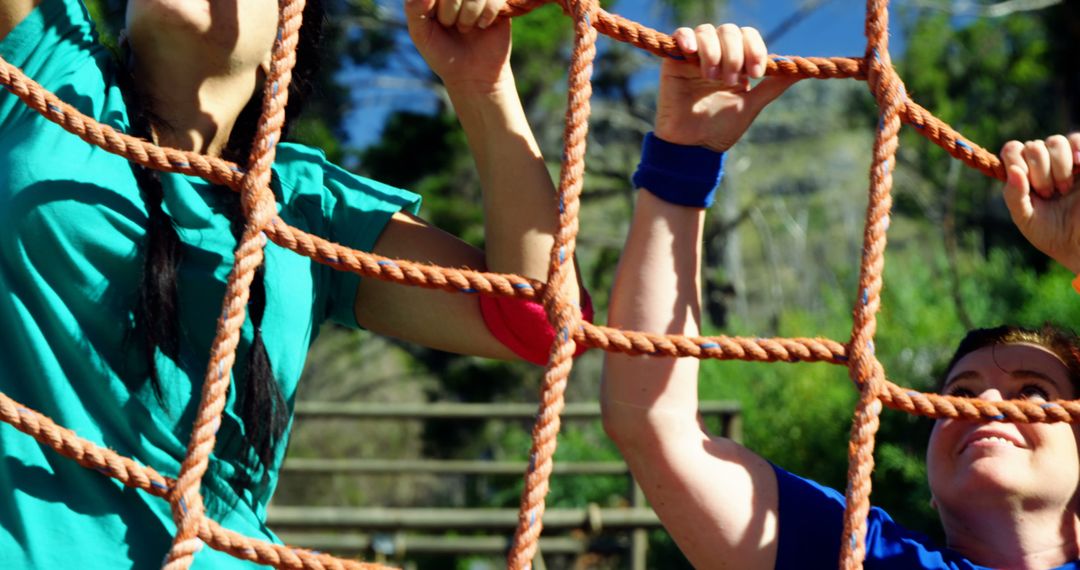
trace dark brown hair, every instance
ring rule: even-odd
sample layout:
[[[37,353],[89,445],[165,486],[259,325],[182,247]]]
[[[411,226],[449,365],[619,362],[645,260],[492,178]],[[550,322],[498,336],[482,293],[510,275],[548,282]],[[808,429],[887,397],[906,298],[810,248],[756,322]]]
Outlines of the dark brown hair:
[[[937,384],[938,392],[942,388],[949,374],[958,362],[965,356],[984,347],[1020,343],[1029,343],[1043,347],[1059,357],[1066,366],[1075,393],[1080,395],[1080,337],[1070,330],[1051,323],[1046,323],[1037,329],[1010,325],[970,330],[962,339]]]
[[[140,346],[149,362],[149,377],[127,378],[130,385],[136,387],[149,380],[156,395],[162,400],[161,382],[155,360],[157,351],[179,362],[180,342],[184,335],[180,326],[177,282],[178,270],[183,261],[181,241],[172,220],[163,210],[164,191],[159,172],[130,163],[148,212],[147,233],[140,250],[143,261],[143,269],[134,306],[133,340]],[[251,286],[249,313],[255,332],[244,363],[245,374],[234,383],[237,392],[237,407],[244,426],[243,438],[265,469],[272,465],[276,448],[288,423],[287,406],[280,387],[274,376],[269,358],[261,336],[261,324],[266,304],[264,272],[260,267]],[[323,35],[324,12],[321,0],[307,0],[291,83],[283,136],[302,109],[302,105],[311,92],[320,64],[319,49]],[[148,139],[154,126],[165,127],[153,113],[152,105],[142,97],[131,75],[129,46],[121,43],[120,85],[126,100],[133,133]],[[242,164],[247,158],[261,112],[260,88],[238,116],[222,157]],[[232,232],[237,239],[242,231],[241,215],[238,196],[226,188],[216,188],[223,196],[228,196],[226,215],[230,218]],[[199,310],[217,310],[206,307]]]

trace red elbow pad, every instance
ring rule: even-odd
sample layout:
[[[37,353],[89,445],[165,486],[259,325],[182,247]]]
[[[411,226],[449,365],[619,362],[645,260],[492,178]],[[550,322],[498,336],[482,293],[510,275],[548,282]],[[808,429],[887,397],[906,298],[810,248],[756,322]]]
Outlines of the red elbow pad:
[[[555,332],[548,320],[543,305],[537,301],[499,296],[482,295],[479,300],[482,316],[488,329],[498,340],[522,359],[540,365],[545,365],[548,361],[550,349],[555,339]],[[594,316],[594,311],[588,291],[581,289],[581,304],[582,320],[592,323]],[[579,345],[574,356],[576,357],[586,351],[588,347]]]

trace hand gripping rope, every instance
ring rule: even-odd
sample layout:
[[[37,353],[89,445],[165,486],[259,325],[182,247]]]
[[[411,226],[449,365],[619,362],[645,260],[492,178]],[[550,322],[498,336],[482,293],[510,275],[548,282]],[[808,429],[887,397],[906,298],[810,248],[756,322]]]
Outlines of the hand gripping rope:
[[[840,566],[845,569],[862,568],[875,438],[882,405],[926,417],[1023,422],[1080,422],[1080,401],[1058,401],[1040,404],[1023,401],[987,401],[916,392],[888,381],[874,351],[895,156],[901,122],[907,122],[954,157],[989,176],[1004,180],[1004,169],[995,155],[969,141],[909,99],[888,55],[888,0],[867,0],[867,50],[864,58],[808,58],[771,56],[767,74],[813,78],[853,78],[867,81],[881,114],[874,148],[857,299],[854,304],[851,339],[845,344],[822,338],[783,338],[687,337],[626,331],[584,323],[576,306],[560,294],[571,268],[577,231],[597,31],[663,57],[695,60],[697,56],[682,54],[671,37],[602,10],[596,0],[564,0],[562,7],[574,21],[575,38],[571,61],[562,168],[559,182],[560,227],[550,254],[548,281],[542,284],[519,276],[443,268],[356,251],[293,228],[277,217],[268,183],[284,114],[304,0],[281,0],[280,27],[264,92],[263,112],[247,169],[220,159],[157,146],[114,130],[84,116],[0,58],[0,84],[42,115],[90,143],[151,168],[200,176],[240,192],[245,222],[228,282],[187,455],[175,480],[92,443],[0,393],[0,419],[78,463],[169,501],[178,529],[164,566],[170,570],[187,569],[203,543],[239,558],[281,568],[386,568],[251,539],[228,530],[206,517],[200,489],[231,380],[231,372],[254,271],[262,263],[265,238],[336,269],[402,284],[456,292],[540,299],[557,334],[545,372],[516,533],[507,566],[515,570],[529,569],[537,548],[568,376],[576,343],[628,354],[777,362],[826,362],[845,365],[860,395],[854,415],[849,452],[849,480]],[[526,14],[549,0],[512,0],[501,15],[511,17]]]

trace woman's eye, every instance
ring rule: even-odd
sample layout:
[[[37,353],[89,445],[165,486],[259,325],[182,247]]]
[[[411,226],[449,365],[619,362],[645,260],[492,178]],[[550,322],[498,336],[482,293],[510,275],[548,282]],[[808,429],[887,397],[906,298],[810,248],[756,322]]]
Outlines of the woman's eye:
[[[1036,399],[1046,401],[1050,399],[1048,391],[1038,385],[1032,384],[1027,384],[1021,388],[1019,393],[1021,398],[1032,400]]]
[[[974,397],[975,393],[971,390],[967,388],[961,387],[953,387],[946,392],[946,395],[950,396],[959,397]]]

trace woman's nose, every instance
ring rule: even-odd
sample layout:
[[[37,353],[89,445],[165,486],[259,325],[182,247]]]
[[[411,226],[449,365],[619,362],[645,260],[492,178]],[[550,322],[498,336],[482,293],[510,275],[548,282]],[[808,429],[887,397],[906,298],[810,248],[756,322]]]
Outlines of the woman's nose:
[[[984,400],[991,401],[1000,401],[1004,400],[1004,399],[1000,391],[996,388],[988,388],[980,393],[977,397]]]

